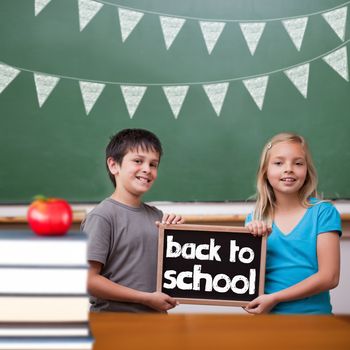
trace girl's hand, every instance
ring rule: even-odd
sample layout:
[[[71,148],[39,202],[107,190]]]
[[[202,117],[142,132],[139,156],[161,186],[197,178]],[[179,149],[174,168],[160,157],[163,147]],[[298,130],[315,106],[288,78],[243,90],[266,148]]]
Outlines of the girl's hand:
[[[265,294],[256,298],[247,305],[244,309],[246,311],[251,314],[265,314],[270,312],[270,311],[277,303],[273,295],[274,294]]]
[[[246,225],[246,229],[247,227],[252,235],[253,234],[255,236],[262,236],[270,234],[272,230],[272,228],[269,224],[268,226],[264,221],[262,221],[255,220],[250,222]]]
[[[161,223],[164,224],[183,224],[185,220],[184,219],[181,215],[171,214],[164,213],[162,219]],[[156,225],[159,226],[160,222],[158,221],[157,220]]]

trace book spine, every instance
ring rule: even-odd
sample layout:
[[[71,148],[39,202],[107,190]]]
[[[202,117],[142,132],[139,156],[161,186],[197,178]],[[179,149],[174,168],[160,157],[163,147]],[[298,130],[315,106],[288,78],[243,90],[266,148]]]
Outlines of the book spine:
[[[61,295],[74,294],[85,294],[87,289],[87,266],[79,268],[75,267],[37,267],[33,268],[13,267],[0,267],[0,281],[3,281],[0,285],[0,294],[37,294],[52,295],[57,294]]]

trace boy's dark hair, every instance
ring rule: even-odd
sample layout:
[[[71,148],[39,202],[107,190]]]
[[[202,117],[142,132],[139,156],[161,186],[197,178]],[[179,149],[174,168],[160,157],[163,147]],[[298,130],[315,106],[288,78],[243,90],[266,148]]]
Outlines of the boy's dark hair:
[[[143,129],[124,129],[111,137],[110,141],[106,148],[106,164],[108,173],[112,182],[116,187],[116,183],[114,175],[110,172],[107,164],[107,160],[110,156],[121,166],[124,157],[128,151],[133,150],[140,148],[146,151],[154,151],[158,153],[160,159],[162,155],[162,148],[161,143],[157,136],[153,133],[147,130]]]

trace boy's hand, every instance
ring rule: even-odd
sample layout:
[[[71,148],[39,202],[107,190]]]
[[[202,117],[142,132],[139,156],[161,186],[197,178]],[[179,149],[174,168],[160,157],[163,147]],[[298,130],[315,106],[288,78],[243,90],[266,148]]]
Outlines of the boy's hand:
[[[171,297],[164,293],[158,292],[155,292],[151,293],[146,293],[148,294],[145,300],[144,304],[158,311],[165,311],[169,310],[173,308],[178,304],[177,300]]]
[[[255,220],[250,222],[246,225],[246,229],[247,227],[252,235],[253,234],[255,236],[262,236],[270,234],[272,230],[272,227],[268,225],[263,221],[262,221]]]
[[[183,224],[185,220],[184,219],[181,215],[171,214],[164,213],[162,219],[161,223],[164,224]],[[160,222],[158,221],[156,221],[156,225],[159,226]]]

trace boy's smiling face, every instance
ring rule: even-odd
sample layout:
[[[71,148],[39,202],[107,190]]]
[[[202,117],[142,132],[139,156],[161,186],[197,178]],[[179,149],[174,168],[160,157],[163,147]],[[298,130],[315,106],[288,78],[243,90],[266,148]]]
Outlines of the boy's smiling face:
[[[131,206],[140,204],[141,196],[149,190],[152,186],[157,177],[159,161],[159,156],[158,152],[150,150],[148,151],[138,148],[139,149],[130,150],[126,153],[120,165],[114,162],[111,170],[111,164],[109,164],[111,172],[115,175],[116,183],[116,190],[114,198],[123,203]]]

